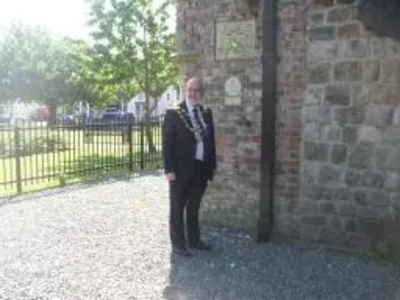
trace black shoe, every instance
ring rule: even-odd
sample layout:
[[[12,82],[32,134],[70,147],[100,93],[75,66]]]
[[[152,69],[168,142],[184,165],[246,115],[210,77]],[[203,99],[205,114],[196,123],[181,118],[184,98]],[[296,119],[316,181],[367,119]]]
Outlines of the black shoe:
[[[199,250],[210,251],[212,249],[211,245],[205,243],[201,241],[194,243],[190,243],[187,245],[191,248]]]
[[[191,257],[193,256],[191,252],[185,247],[179,247],[173,246],[172,249],[172,253],[177,255],[187,257]]]

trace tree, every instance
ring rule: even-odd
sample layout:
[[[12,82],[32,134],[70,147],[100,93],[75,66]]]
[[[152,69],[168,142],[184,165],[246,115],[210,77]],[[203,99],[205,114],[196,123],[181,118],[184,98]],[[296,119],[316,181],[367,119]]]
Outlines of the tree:
[[[159,98],[168,86],[177,82],[178,72],[170,57],[175,50],[175,42],[174,35],[169,32],[166,23],[168,16],[168,8],[172,4],[170,0],[161,1],[149,0],[87,0],[90,6],[91,16],[90,24],[94,29],[92,35],[95,41],[94,47],[96,54],[97,63],[108,72],[109,84],[118,84],[121,91],[127,95],[133,96],[138,90],[144,93],[145,99],[145,109],[146,133],[149,144],[149,151],[155,151],[149,121],[152,113],[156,107]]]
[[[80,100],[91,102],[101,101],[102,98],[111,98],[111,93],[98,84],[100,75],[91,72],[90,48],[85,42],[67,38],[55,39],[47,31],[38,27],[34,28],[12,25],[7,34],[0,44],[0,101],[12,101],[18,99],[25,101],[33,100],[47,104],[50,109],[50,121],[55,122],[55,112],[58,105],[74,102]]]

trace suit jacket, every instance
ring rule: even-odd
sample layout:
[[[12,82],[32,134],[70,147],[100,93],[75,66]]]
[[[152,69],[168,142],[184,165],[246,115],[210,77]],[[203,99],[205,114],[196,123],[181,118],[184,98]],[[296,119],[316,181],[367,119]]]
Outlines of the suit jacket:
[[[175,173],[178,180],[179,179],[184,179],[189,177],[193,171],[196,153],[197,141],[194,132],[190,129],[193,129],[193,125],[188,113],[188,109],[185,100],[175,107],[175,108],[167,110],[164,121],[163,128],[163,156],[165,173]],[[206,165],[207,179],[212,181],[216,165],[215,142],[215,138],[213,118],[211,109],[200,106],[200,110],[202,113],[203,120],[206,125],[211,150],[211,154],[205,162]]]

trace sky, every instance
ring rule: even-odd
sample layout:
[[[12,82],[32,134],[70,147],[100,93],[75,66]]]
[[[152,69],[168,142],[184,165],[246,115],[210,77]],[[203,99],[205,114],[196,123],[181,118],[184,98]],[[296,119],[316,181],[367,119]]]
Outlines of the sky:
[[[76,38],[88,39],[90,30],[86,25],[88,18],[88,6],[84,0],[0,0],[0,30],[2,30],[13,22],[21,23],[26,25],[35,26],[39,25],[45,27],[54,34]],[[175,18],[172,17],[169,23],[170,28],[174,28]]]

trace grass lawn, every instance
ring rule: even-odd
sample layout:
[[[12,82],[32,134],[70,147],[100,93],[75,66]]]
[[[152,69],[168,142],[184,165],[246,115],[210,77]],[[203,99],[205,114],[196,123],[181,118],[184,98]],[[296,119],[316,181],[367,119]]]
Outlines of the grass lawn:
[[[57,130],[41,129],[27,130],[20,131],[20,149],[24,149],[19,159],[20,170],[19,174],[22,192],[27,192],[103,176],[120,175],[129,172],[130,147],[121,131],[97,131],[85,132],[81,130]],[[17,193],[17,159],[5,153],[11,154],[15,136],[12,131],[0,131],[0,146],[3,145],[0,154],[0,196],[8,195]],[[157,151],[150,153],[147,146],[147,139],[137,131],[132,132],[132,170],[139,170],[142,164],[144,168],[161,168],[161,146],[161,133],[160,128],[153,128],[152,134]],[[44,150],[36,144],[43,142],[47,144],[50,137],[58,144],[54,148]],[[39,152],[35,147],[42,149]]]

